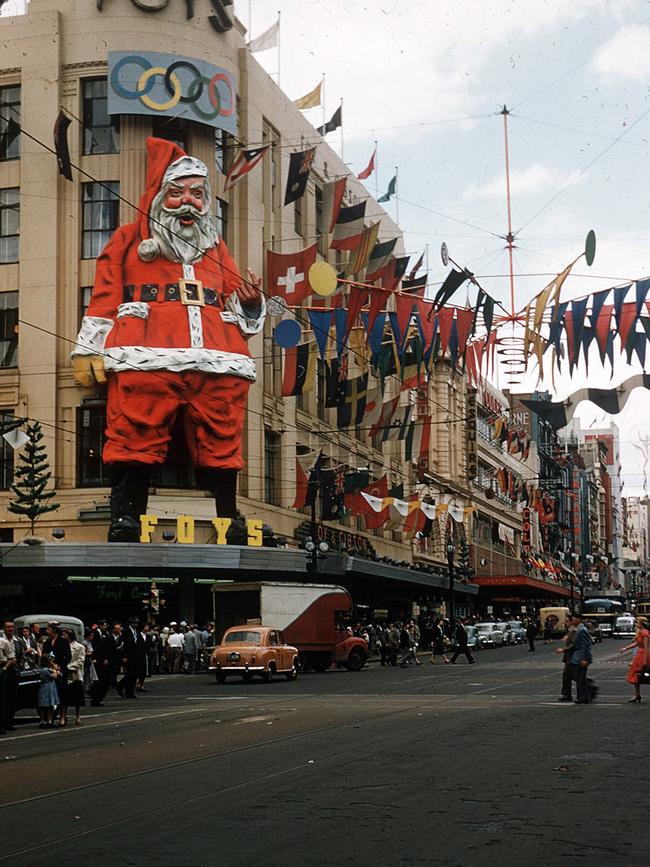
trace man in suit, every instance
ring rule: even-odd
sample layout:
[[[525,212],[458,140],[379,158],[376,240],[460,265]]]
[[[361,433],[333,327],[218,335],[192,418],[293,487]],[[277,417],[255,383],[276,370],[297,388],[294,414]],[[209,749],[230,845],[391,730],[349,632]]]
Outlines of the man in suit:
[[[469,664],[473,664],[475,662],[468,646],[468,637],[465,625],[465,621],[459,620],[456,627],[455,634],[455,646],[454,653],[451,659],[451,663],[455,664],[456,660],[461,653],[465,655]]]
[[[102,618],[98,623],[92,640],[94,661],[98,679],[91,687],[91,706],[101,706],[111,684],[112,671],[116,645],[114,638],[108,632],[108,622]]]
[[[138,674],[138,660],[144,661],[145,666],[146,650],[145,643],[139,628],[139,619],[131,616],[128,627],[123,632],[122,660],[124,671],[124,676],[118,684],[118,691],[125,699],[135,698],[135,687]]]
[[[576,687],[577,697],[575,703],[584,704],[590,703],[591,696],[587,681],[588,668],[592,661],[592,640],[588,629],[584,623],[582,614],[573,614],[573,621],[576,626],[576,630],[573,642],[574,646],[571,656],[571,661]]]
[[[5,663],[2,674],[4,678],[4,720],[0,719],[0,729],[9,730],[14,730],[14,716],[16,712],[19,671],[23,668],[24,658],[24,648],[21,640],[16,637],[14,631],[14,624],[12,620],[5,620],[3,624],[4,634],[4,641],[6,646],[5,657]],[[13,654],[13,661],[10,660]]]

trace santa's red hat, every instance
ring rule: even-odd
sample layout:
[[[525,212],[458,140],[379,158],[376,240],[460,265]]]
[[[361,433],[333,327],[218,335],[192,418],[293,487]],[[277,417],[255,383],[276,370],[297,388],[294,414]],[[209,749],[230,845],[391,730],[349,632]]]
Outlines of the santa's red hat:
[[[146,182],[144,191],[139,201],[139,212],[137,220],[140,243],[138,250],[140,258],[147,261],[158,255],[157,245],[151,239],[149,220],[149,214],[153,200],[159,192],[163,184],[175,178],[195,176],[208,178],[207,166],[199,160],[189,156],[177,143],[154,137],[150,137],[146,139],[147,159]]]

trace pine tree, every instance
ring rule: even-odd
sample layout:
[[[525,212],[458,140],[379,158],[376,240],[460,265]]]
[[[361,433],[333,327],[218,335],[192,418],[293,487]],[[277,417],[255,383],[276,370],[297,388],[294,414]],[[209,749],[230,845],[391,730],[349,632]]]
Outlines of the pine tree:
[[[55,495],[55,490],[46,491],[45,489],[51,477],[46,451],[42,443],[43,435],[39,421],[26,425],[26,434],[29,438],[19,457],[19,462],[14,471],[16,482],[10,486],[17,498],[8,504],[9,511],[15,514],[27,516],[30,521],[32,536],[34,533],[35,523],[39,516],[58,509],[61,504],[50,502]]]
[[[470,582],[475,573],[471,563],[470,550],[467,540],[466,534],[463,530],[459,535],[458,568],[458,573],[465,582]]]

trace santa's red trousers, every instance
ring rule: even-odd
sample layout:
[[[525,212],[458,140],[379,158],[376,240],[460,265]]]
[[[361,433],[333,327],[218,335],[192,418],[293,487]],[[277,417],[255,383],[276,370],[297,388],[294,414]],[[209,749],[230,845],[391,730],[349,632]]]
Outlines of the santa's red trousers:
[[[103,452],[104,463],[131,462],[159,464],[164,462],[177,416],[180,411],[188,455],[195,467],[242,469],[241,438],[249,381],[240,377],[189,371],[178,373],[167,371],[129,371],[108,374],[106,441]]]

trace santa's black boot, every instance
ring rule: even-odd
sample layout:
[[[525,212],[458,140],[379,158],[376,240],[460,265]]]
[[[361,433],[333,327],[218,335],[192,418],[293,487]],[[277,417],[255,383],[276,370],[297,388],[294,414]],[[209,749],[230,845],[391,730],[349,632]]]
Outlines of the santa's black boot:
[[[141,534],[140,521],[140,515],[146,514],[150,476],[150,468],[146,465],[138,463],[117,463],[111,465],[110,473],[111,481],[111,522],[108,535],[108,542],[139,542]]]
[[[202,467],[196,468],[195,473],[198,487],[210,492],[215,500],[217,516],[221,518],[231,518],[232,522],[226,534],[227,545],[247,545],[247,528],[245,518],[238,512],[236,502],[237,476],[239,472],[235,469],[225,469]]]

